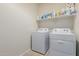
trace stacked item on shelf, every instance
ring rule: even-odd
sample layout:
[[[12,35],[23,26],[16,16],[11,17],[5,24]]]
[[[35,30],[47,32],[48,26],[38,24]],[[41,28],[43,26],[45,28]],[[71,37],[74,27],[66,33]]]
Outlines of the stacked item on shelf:
[[[66,8],[62,8],[61,10],[58,9],[57,11],[53,9],[52,11],[48,13],[48,12],[43,14],[42,16],[39,16],[39,20],[43,19],[41,20],[47,20],[52,18],[53,17],[59,16],[72,15],[76,14],[76,10],[74,6],[73,4],[73,6],[71,5],[68,6],[67,4]]]

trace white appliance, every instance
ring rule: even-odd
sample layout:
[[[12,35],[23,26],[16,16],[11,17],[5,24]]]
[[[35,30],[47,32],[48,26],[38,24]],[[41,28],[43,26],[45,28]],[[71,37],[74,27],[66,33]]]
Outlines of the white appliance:
[[[40,53],[45,54],[47,52],[48,48],[48,28],[41,28],[39,29],[35,32],[32,33],[32,50]]]
[[[66,28],[56,28],[52,30],[49,35],[49,50],[47,55],[52,56],[75,56],[76,54],[76,41],[75,36],[71,31],[70,29]]]

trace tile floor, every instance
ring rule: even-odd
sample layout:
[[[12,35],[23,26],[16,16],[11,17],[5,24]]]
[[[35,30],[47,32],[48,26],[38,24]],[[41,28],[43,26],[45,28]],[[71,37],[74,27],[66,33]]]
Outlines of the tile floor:
[[[32,50],[28,50],[23,56],[46,56],[46,54],[44,55],[41,54],[33,51]]]

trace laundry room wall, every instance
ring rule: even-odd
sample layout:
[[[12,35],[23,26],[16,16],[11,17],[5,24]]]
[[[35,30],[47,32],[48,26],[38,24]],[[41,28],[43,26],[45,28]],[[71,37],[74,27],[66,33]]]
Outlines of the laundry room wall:
[[[76,6],[77,11],[77,15],[75,19],[74,28],[74,32],[76,37],[77,43],[77,47],[76,45],[77,49],[77,56],[79,56],[79,3],[77,3]]]
[[[51,12],[54,8],[55,11],[59,10],[63,8],[65,8],[65,3],[41,3],[40,5],[39,3],[38,14],[39,15],[41,15],[47,12]]]
[[[37,10],[37,4],[24,4],[26,3],[22,4],[13,4],[9,3],[11,4],[5,3],[3,4],[2,2],[0,5],[0,55],[19,55],[23,53],[27,50],[30,49],[30,43],[31,33],[36,30],[37,26],[36,22]]]
[[[77,15],[75,19],[74,29],[76,36],[77,34],[77,38],[79,41],[79,4],[77,2],[76,7],[77,11]]]
[[[63,18],[65,17],[61,18],[62,17],[58,18],[57,18],[53,20],[54,19],[47,21],[49,20],[45,21],[39,21],[38,24],[39,27],[48,27],[50,29],[58,27],[61,28],[69,28],[73,30],[73,28],[74,24],[73,26],[74,21],[74,17],[67,17]],[[38,11],[38,16],[40,16],[46,13],[51,12],[52,12],[53,8],[55,11],[61,10],[62,8],[66,8],[66,4],[64,3],[43,3],[39,4],[38,8],[39,6]]]

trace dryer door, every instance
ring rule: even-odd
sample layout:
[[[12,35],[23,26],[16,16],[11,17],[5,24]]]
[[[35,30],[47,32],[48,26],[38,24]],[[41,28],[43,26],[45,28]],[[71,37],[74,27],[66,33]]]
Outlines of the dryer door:
[[[73,56],[75,51],[74,48],[74,44],[71,42],[60,40],[50,40],[50,49],[56,50],[67,54],[72,54]]]

